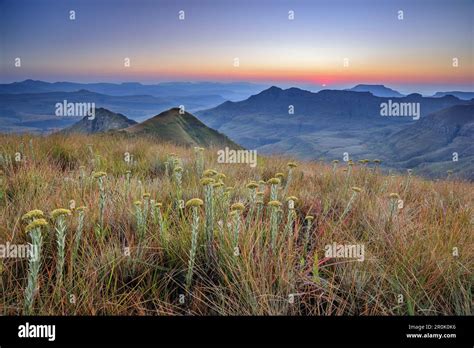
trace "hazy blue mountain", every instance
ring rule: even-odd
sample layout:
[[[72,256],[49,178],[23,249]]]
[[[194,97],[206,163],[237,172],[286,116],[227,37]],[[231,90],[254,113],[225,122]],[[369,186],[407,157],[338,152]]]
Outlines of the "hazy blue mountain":
[[[387,103],[391,98],[377,97],[368,92],[358,92],[334,90],[325,90],[315,93],[296,88],[284,89],[272,87],[243,101],[237,102],[226,102],[214,108],[197,112],[196,115],[208,125],[226,134],[244,146],[249,147],[256,147],[277,142],[286,138],[324,130],[351,131],[358,129],[366,130],[371,127],[393,126],[397,127],[408,123],[415,122],[411,117],[381,117],[380,112],[382,103]],[[451,96],[440,98],[429,98],[423,97],[419,94],[412,94],[395,100],[404,103],[420,103],[420,111],[421,117],[430,113],[453,105],[467,103]],[[289,112],[292,106],[294,110],[294,115]]]
[[[206,96],[194,96],[172,97],[165,98],[148,95],[112,96],[84,90],[80,90],[73,92],[55,92],[8,94],[0,94],[0,130],[4,132],[9,131],[45,131],[65,127],[75,122],[80,118],[72,117],[59,117],[55,115],[55,105],[64,101],[76,103],[95,103],[96,108],[103,107],[127,115],[131,118],[140,121],[156,115],[157,111],[164,110],[184,104],[186,110],[194,110],[201,109],[205,105],[212,105],[218,100],[222,102],[222,98],[218,98]]]
[[[456,105],[470,103],[451,96],[436,98],[423,97],[419,94],[413,94],[400,98],[389,98],[377,97],[368,92],[325,90],[315,93],[295,88],[283,90],[277,87],[272,87],[241,102],[226,102],[212,109],[202,111],[195,113],[203,122],[223,133],[246,148],[256,149],[265,154],[287,154],[308,160],[323,158],[330,159],[342,159],[344,152],[348,152],[350,156],[356,159],[365,158],[383,158],[385,165],[390,166],[397,161],[390,151],[383,152],[380,145],[385,139],[407,127],[423,120],[429,114]],[[421,118],[417,121],[410,117],[382,117],[380,113],[382,103],[387,103],[391,100],[406,103],[419,103]],[[289,113],[289,106],[294,106],[294,114]]]
[[[383,97],[403,97],[404,95],[394,90],[383,85],[360,84],[359,84],[352,88],[348,89],[346,89],[347,91],[360,92],[369,92],[373,94],[374,96]]]
[[[391,160],[395,165],[410,168],[415,168],[420,174],[431,175],[435,174],[444,175],[448,169],[466,178],[474,179],[474,103],[467,105],[457,105],[432,113],[419,121],[399,131],[384,139],[379,145],[385,154],[390,154]],[[454,152],[458,157],[458,161],[453,161]]]
[[[94,117],[85,116],[85,117],[76,123],[71,126],[66,128],[61,131],[63,133],[72,133],[91,134],[108,132],[110,131],[123,129],[133,125],[137,124],[137,122],[133,120],[129,119],[125,116],[121,114],[112,112],[106,109],[102,108],[96,108]]]
[[[433,97],[443,97],[449,95],[451,95],[463,100],[470,100],[474,98],[474,92],[470,92],[454,91],[449,91],[447,92],[438,92],[433,95]]]
[[[15,94],[30,93],[61,92],[73,92],[85,89],[93,92],[115,96],[148,95],[165,98],[190,97],[197,97],[195,103],[199,98],[206,108],[217,105],[225,100],[242,100],[269,86],[244,82],[228,83],[202,82],[169,82],[147,85],[135,82],[119,83],[89,83],[59,82],[51,83],[42,81],[28,80],[7,84],[0,84],[0,94],[9,93],[17,93]],[[216,100],[209,100],[212,98]],[[214,105],[207,105],[210,103]]]

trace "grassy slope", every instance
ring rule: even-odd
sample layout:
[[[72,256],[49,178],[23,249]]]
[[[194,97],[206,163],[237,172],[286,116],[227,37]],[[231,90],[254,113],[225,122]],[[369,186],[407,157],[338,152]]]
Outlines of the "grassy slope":
[[[142,135],[149,135],[155,137],[161,141],[168,141],[179,145],[204,146],[228,146],[232,148],[241,148],[224,135],[208,127],[189,113],[179,114],[179,109],[173,108],[141,123],[123,130],[129,134]]]
[[[246,226],[241,232],[239,242],[240,256],[233,256],[232,231],[218,225],[228,210],[222,202],[224,209],[217,209],[214,242],[214,258],[207,259],[203,229],[204,209],[201,210],[199,243],[192,285],[188,292],[182,287],[187,269],[191,239],[191,216],[189,208],[180,213],[176,206],[176,188],[171,177],[166,175],[164,162],[170,152],[181,159],[183,170],[183,200],[204,196],[196,171],[193,150],[138,138],[127,139],[109,136],[55,136],[33,139],[34,162],[28,146],[29,138],[1,135],[0,153],[13,155],[24,144],[27,162],[3,166],[0,190],[0,242],[24,243],[28,240],[21,217],[25,212],[35,208],[48,212],[59,207],[67,207],[71,199],[88,207],[79,256],[73,265],[70,260],[77,223],[77,211],[67,218],[68,229],[64,287],[56,288],[56,244],[54,228],[45,230],[39,293],[35,303],[36,314],[227,314],[391,315],[472,314],[472,274],[474,255],[472,236],[474,185],[455,180],[436,182],[402,176],[387,177],[360,165],[354,166],[350,177],[341,163],[334,175],[331,167],[303,162],[295,169],[288,194],[299,197],[296,207],[297,217],[293,236],[283,233],[288,208],[284,206],[276,251],[269,246],[269,218],[267,211],[259,222],[250,213],[249,193],[245,186],[250,180],[269,179],[279,172],[287,173],[286,158],[260,158],[257,168],[253,169],[246,165],[216,164],[216,149],[205,150],[205,166],[226,174],[225,185],[234,187],[230,197],[231,203],[240,201],[247,205],[242,215]],[[6,315],[22,313],[27,270],[27,259],[1,259],[0,312]],[[152,199],[163,203],[165,231],[149,220],[144,242],[138,247],[134,201],[142,198],[144,192],[150,193]],[[326,259],[323,246],[334,243],[365,244],[365,262],[343,259]],[[107,172],[106,189],[105,228],[97,231],[99,194],[97,183],[91,176],[93,170]],[[309,235],[308,254],[302,263],[303,221],[306,214],[314,214],[315,220]],[[388,196],[390,192],[399,193],[405,205],[390,223]],[[132,167],[132,177],[128,194],[124,173],[128,168],[123,159],[125,150],[132,153],[137,162]],[[340,219],[352,195],[351,186],[362,188],[349,213]],[[80,181],[80,165],[85,166],[86,177]],[[269,201],[269,187],[265,186],[264,201]],[[289,294],[296,294],[294,305],[288,302]],[[179,293],[185,294],[185,304],[179,304]],[[69,294],[76,295],[76,304],[69,303]],[[459,249],[459,257],[452,256],[453,246]],[[124,255],[124,247],[130,247],[131,256]],[[89,153],[86,144],[92,144],[94,156]],[[399,294],[403,294],[403,302],[397,302]],[[315,255],[318,267],[314,268]]]

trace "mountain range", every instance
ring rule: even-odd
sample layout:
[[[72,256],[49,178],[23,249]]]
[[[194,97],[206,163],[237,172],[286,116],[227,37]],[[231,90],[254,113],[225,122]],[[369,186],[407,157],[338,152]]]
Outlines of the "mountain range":
[[[303,160],[340,159],[347,153],[352,159],[375,158],[382,159],[385,167],[397,169],[412,168],[427,176],[442,176],[447,169],[455,169],[464,177],[474,179],[474,163],[472,156],[472,124],[474,92],[439,92],[429,98],[415,92],[406,96],[384,85],[358,85],[348,90],[324,90],[313,92],[295,87],[284,89],[273,86],[237,101],[225,100],[226,89],[232,89],[230,93],[244,95],[258,85],[242,83],[225,84],[205,83],[166,83],[154,85],[144,85],[137,83],[110,84],[106,83],[82,84],[66,82],[51,83],[28,80],[22,82],[0,85],[0,130],[4,132],[52,132],[65,127],[64,132],[96,133],[113,132],[127,136],[150,136],[158,140],[169,141],[179,144],[204,146],[229,144],[257,150],[262,154],[280,154],[294,156]],[[55,105],[64,101],[75,103],[95,103],[96,119],[55,115]],[[388,105],[391,109],[395,104],[413,107],[418,113],[397,117],[389,117],[381,110]],[[167,95],[135,94],[141,91],[152,93],[168,91]],[[460,161],[452,162],[454,152],[458,155]],[[178,105],[184,105],[186,112],[179,112]],[[216,90],[220,89],[221,95],[207,94]],[[96,90],[77,89],[85,87]]]
[[[410,153],[410,148],[406,147],[402,137],[395,141],[400,147],[391,148],[379,145],[388,143],[390,138],[396,139],[398,133],[420,123],[416,128],[419,138],[426,142],[436,142],[436,133],[429,133],[425,125],[438,120],[438,117],[431,117],[426,121],[422,121],[429,115],[447,109],[446,113],[450,115],[455,114],[460,110],[448,108],[459,105],[468,105],[470,111],[474,100],[466,101],[450,95],[438,98],[424,97],[419,94],[412,94],[399,98],[376,97],[372,93],[334,90],[325,90],[315,93],[295,88],[284,89],[272,87],[241,102],[226,102],[214,108],[195,113],[204,123],[227,135],[236,142],[247,148],[255,149],[264,154],[286,154],[309,160],[324,158],[329,160],[342,158],[346,151],[353,159],[372,158],[381,158],[386,166],[396,168],[420,167],[424,160],[434,163],[447,161],[440,152],[418,154],[418,160],[414,162],[403,160],[403,153]],[[390,101],[400,103],[419,103],[420,111],[420,120],[415,120],[411,117],[381,117],[381,105]],[[446,166],[433,165],[425,171],[427,175],[440,175]],[[454,144],[460,151],[464,148],[469,148],[470,138],[464,137]],[[464,121],[467,125],[469,116]],[[426,131],[426,139],[422,136]]]
[[[0,94],[14,94],[35,93],[58,92],[75,92],[81,90],[87,90],[92,92],[114,96],[147,95],[164,98],[169,98],[197,96],[215,96],[227,100],[241,100],[268,87],[267,85],[243,82],[224,83],[210,82],[166,82],[146,85],[137,82],[115,83],[87,83],[65,82],[56,82],[52,83],[43,81],[29,79],[19,82],[15,82],[7,84],[0,84]]]
[[[6,84],[0,84],[0,130],[6,132],[50,132],[62,127],[69,126],[80,118],[56,117],[54,107],[56,103],[65,101],[72,102],[86,102],[95,103],[97,107],[103,107],[124,114],[137,121],[142,121],[156,115],[156,112],[183,105],[187,111],[191,112],[216,106],[227,100],[239,100],[244,99],[266,87],[265,85],[242,82],[234,83],[194,82],[172,82],[146,85],[134,82],[122,83],[102,83],[48,82],[32,80],[27,80]]]
[[[181,105],[185,106],[185,109],[190,111],[199,109],[210,105],[214,106],[224,101],[222,97],[210,96],[188,96],[167,98],[144,95],[112,96],[84,90],[72,92],[49,92],[18,94],[0,94],[0,128],[4,131],[48,131],[70,125],[77,121],[80,117],[59,117],[55,115],[55,105],[64,101],[71,103],[95,103],[96,107],[103,107],[126,115],[134,120],[141,121],[156,115],[157,110],[164,110]]]

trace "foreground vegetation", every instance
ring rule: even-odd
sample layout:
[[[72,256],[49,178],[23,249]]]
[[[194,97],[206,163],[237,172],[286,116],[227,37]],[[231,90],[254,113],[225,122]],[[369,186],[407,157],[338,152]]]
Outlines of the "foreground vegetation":
[[[473,183],[458,181],[454,175],[443,181],[426,181],[412,174],[382,175],[378,163],[362,161],[352,164],[292,163],[290,158],[260,157],[256,169],[244,164],[217,164],[216,149],[184,148],[137,138],[130,140],[108,136],[63,136],[35,137],[2,135],[0,139],[0,243],[41,245],[41,259],[0,258],[0,312],[5,315],[29,314],[92,315],[184,315],[405,315],[472,314],[473,262]],[[325,247],[333,244],[364,245],[364,260],[326,256]]]

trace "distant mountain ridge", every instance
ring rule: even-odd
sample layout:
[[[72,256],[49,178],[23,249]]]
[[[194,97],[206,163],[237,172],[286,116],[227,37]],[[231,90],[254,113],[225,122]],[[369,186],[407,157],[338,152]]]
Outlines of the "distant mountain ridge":
[[[457,173],[474,180],[474,103],[465,105],[457,105],[432,113],[421,120],[407,127],[384,139],[379,145],[383,152],[393,154],[393,162],[403,167],[418,168],[421,174],[428,174],[435,171],[439,171],[443,173],[447,170],[453,170]]]
[[[208,125],[242,141],[246,144],[247,138],[255,140],[264,135],[271,136],[280,136],[299,135],[311,131],[326,129],[351,129],[372,126],[398,125],[413,121],[408,117],[389,118],[380,116],[381,104],[386,102],[391,98],[377,97],[368,92],[359,92],[335,90],[323,90],[316,93],[296,88],[283,89],[273,86],[240,102],[226,102],[214,108],[197,112],[196,115]],[[415,93],[396,100],[401,103],[420,103],[421,117],[435,111],[458,104],[468,103],[452,96],[448,96],[440,98],[427,98]],[[261,144],[257,141],[253,141],[247,145],[257,147]],[[253,128],[249,129],[249,124],[253,124]]]
[[[346,91],[361,92],[369,92],[373,94],[374,96],[383,97],[403,97],[404,95],[394,90],[383,85],[360,84],[359,84],[350,89],[346,89]]]
[[[474,92],[470,92],[454,91],[450,91],[446,92],[438,92],[433,95],[433,97],[443,97],[449,95],[454,96],[460,99],[465,100],[469,100],[474,99]]]
[[[236,100],[243,99],[269,86],[260,84],[241,82],[228,83],[206,82],[166,82],[154,84],[144,84],[137,82],[113,83],[102,83],[48,82],[28,79],[20,82],[15,82],[7,84],[0,84],[0,94],[46,93],[47,92],[75,92],[83,89],[102,94],[113,96],[148,95],[164,98],[169,98],[198,96],[217,97],[226,100]]]
[[[146,119],[155,115],[157,110],[164,110],[181,105],[185,106],[186,110],[192,111],[207,105],[215,105],[225,101],[221,97],[217,98],[203,96],[199,97],[194,96],[170,98],[165,98],[145,95],[112,96],[81,89],[73,92],[50,92],[19,94],[0,94],[0,130],[19,129],[30,130],[30,127],[34,127],[38,130],[46,131],[64,127],[76,122],[79,118],[67,117],[59,117],[55,115],[55,105],[64,101],[75,103],[94,103],[97,108],[101,107],[112,110],[126,115],[132,119],[139,121]]]
[[[386,166],[396,168],[408,168],[410,162],[397,160],[389,150],[381,151],[383,143],[394,134],[421,121],[430,114],[458,105],[467,105],[472,103],[450,95],[438,98],[428,97],[415,93],[400,98],[388,97],[378,97],[369,92],[361,92],[334,90],[323,90],[315,93],[295,88],[284,89],[272,87],[241,102],[226,102],[214,108],[197,112],[196,115],[206,124],[230,137],[246,148],[259,150],[262,154],[285,154],[298,157],[305,160],[313,160],[321,158],[340,160],[346,151],[352,158],[382,158]],[[421,119],[417,121],[410,117],[381,117],[381,105],[389,101],[400,103],[419,103]],[[428,174],[433,175],[441,173],[443,165]],[[441,156],[432,161],[445,161]]]

